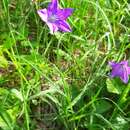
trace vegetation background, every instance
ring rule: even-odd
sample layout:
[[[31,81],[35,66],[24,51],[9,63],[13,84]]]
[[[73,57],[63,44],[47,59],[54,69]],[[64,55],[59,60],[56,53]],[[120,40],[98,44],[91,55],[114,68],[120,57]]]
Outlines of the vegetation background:
[[[73,14],[68,21],[73,29],[72,33],[61,33],[59,32],[54,35],[49,34],[49,29],[39,17],[36,10],[38,9],[47,7],[49,0],[37,0],[33,1],[29,0],[0,0],[0,129],[3,130],[79,130],[130,130],[130,82],[126,85],[121,82],[118,78],[114,79],[109,79],[110,68],[108,65],[108,61],[119,61],[125,59],[130,59],[130,0],[59,0],[60,6],[63,7],[70,7],[75,9]]]

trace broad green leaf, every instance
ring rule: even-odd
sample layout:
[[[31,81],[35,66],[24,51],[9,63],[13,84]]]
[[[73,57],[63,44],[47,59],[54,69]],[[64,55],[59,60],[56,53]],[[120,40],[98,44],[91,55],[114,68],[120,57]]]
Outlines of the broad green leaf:
[[[102,100],[98,100],[100,101],[96,101],[96,112],[99,113],[103,113],[107,111],[112,107],[110,103],[108,101]]]
[[[106,80],[107,88],[108,92],[117,94],[121,94],[125,86],[123,85],[124,84],[119,82],[121,81],[114,79],[108,79]]]

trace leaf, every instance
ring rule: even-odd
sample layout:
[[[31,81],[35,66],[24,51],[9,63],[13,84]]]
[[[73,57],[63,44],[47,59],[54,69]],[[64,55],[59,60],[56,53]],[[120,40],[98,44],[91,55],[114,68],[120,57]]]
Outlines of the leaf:
[[[15,99],[16,96],[14,97],[15,92],[16,93],[18,94],[19,93],[15,90],[13,90],[11,94],[10,90],[4,88],[0,88],[0,100],[1,98],[0,107],[0,128],[2,128],[4,130],[13,130],[13,126],[14,127],[16,126],[15,121],[16,123],[16,117],[18,116],[19,110],[19,106],[15,105],[14,105],[17,100],[15,100],[13,99]],[[14,100],[15,101],[11,103],[13,104],[10,103],[10,101],[11,101]]]
[[[111,108],[111,105],[108,101],[102,100],[98,101],[96,103],[96,112],[99,113],[103,113],[107,111]]]
[[[63,57],[67,60],[69,61],[72,60],[71,56],[64,51],[60,49],[58,49],[54,51],[58,56]]]
[[[4,56],[0,56],[0,67],[5,68],[7,68],[8,64],[8,62],[5,58]]]
[[[9,91],[7,89],[3,88],[0,87],[0,96],[3,96],[4,94],[4,96],[9,94]]]
[[[14,38],[12,38],[9,36],[8,36],[5,41],[3,45],[3,48],[6,49],[10,49],[15,43],[13,39]]]
[[[21,93],[21,92],[16,89],[12,89],[11,91],[13,95],[17,98],[22,102],[23,101],[23,97]]]
[[[0,116],[1,118],[0,118],[0,127],[4,128],[7,127],[9,129],[12,130],[12,120],[9,114],[8,114],[9,113],[0,107]],[[3,119],[1,120],[1,119]],[[2,120],[4,120],[2,121]],[[3,122],[4,121],[4,122]]]
[[[129,130],[129,123],[125,118],[120,115],[118,115],[115,120],[113,125],[115,128],[115,130]]]
[[[121,94],[125,86],[121,83],[120,82],[119,80],[113,79],[108,79],[106,80],[107,88],[108,92],[117,94]]]

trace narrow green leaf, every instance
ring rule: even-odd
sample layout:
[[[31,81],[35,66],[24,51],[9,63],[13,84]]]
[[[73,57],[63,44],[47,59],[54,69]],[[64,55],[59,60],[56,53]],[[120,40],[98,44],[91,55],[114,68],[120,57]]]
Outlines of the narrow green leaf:
[[[7,111],[6,111],[2,108],[0,106],[0,116],[3,120],[4,121],[2,125],[6,127],[6,124],[10,130],[12,130],[12,124],[13,122],[10,116]],[[0,125],[2,123],[1,121]],[[2,126],[1,125],[1,127],[2,127]]]

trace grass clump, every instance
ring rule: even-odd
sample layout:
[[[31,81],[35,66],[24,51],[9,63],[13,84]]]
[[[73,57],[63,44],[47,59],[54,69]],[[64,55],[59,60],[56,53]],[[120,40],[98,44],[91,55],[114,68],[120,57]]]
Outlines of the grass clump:
[[[17,0],[1,0],[0,3],[0,128],[3,130],[65,130],[130,130],[130,116],[129,105],[130,99],[129,95],[130,85],[130,80],[127,85],[123,83],[117,78],[111,79],[109,75],[110,69],[108,66],[108,61],[120,61],[124,59],[129,59],[130,35],[130,2],[126,0],[121,1],[113,0],[114,1],[106,0],[80,0],[71,1],[67,0],[59,0],[60,7],[71,7],[75,9],[73,15],[68,19],[73,31],[70,33],[64,33],[58,32],[54,35],[51,35],[46,25],[42,22],[37,13],[37,9],[46,7],[49,1],[45,1]]]

